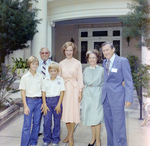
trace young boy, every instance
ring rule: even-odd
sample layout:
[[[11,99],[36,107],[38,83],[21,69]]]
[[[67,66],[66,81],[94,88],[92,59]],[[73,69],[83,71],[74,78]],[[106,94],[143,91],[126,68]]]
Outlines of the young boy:
[[[44,116],[44,135],[43,142],[42,146],[48,146],[48,144],[52,142],[53,143],[52,146],[58,146],[58,144],[60,140],[60,122],[62,111],[62,102],[65,88],[63,79],[61,77],[57,76],[59,72],[59,66],[55,63],[53,63],[49,65],[48,70],[50,77],[46,77],[43,82],[42,89],[43,108]],[[52,115],[53,115],[54,123],[53,133],[51,131]]]
[[[39,62],[37,58],[33,56],[30,56],[27,63],[30,68],[30,69],[26,74],[22,76],[19,88],[21,91],[21,95],[24,107],[24,120],[22,132],[21,142],[21,146],[29,146],[30,143],[30,146],[36,146],[37,144],[38,135],[40,119],[41,115],[42,96],[41,94],[42,84],[43,79],[42,75],[37,72],[36,71],[37,68],[39,64]],[[33,118],[33,122],[32,131],[31,130],[31,122]]]

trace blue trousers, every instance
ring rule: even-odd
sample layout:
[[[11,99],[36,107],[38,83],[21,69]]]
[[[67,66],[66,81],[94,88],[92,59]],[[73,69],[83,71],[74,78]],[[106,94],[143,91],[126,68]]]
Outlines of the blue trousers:
[[[24,120],[22,132],[21,142],[21,146],[29,146],[29,144],[32,145],[37,145],[38,134],[40,121],[41,113],[41,108],[40,110],[42,103],[42,98],[38,98],[34,99],[30,98],[26,98],[26,101],[30,111],[29,115],[25,115],[24,113]],[[31,122],[33,118],[33,122],[32,129],[31,131]]]
[[[125,119],[124,106],[110,106],[109,101],[107,96],[103,104],[104,113],[104,117],[105,123],[107,134],[107,146],[127,146],[126,133]]]
[[[43,139],[44,143],[52,143],[50,142],[57,144],[60,140],[60,123],[62,112],[62,104],[61,107],[61,113],[57,114],[56,111],[57,110],[54,110],[57,105],[59,100],[59,96],[55,96],[57,97],[46,97],[46,103],[50,111],[47,111],[47,115],[44,115],[44,137]],[[53,132],[51,132],[52,119],[52,116],[53,114],[54,124]]]

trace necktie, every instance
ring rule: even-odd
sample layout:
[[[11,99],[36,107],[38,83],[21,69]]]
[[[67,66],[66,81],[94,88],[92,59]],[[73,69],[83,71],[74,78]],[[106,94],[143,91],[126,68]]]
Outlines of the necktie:
[[[107,74],[109,75],[109,71],[110,73],[109,68],[110,64],[110,60],[107,60],[106,65]]]
[[[46,74],[46,61],[43,61],[42,66],[42,68],[41,72],[44,78],[45,78]]]

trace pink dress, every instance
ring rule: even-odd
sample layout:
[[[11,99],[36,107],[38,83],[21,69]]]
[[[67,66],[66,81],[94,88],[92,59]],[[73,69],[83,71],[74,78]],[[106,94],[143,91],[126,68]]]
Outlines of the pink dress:
[[[80,103],[78,102],[79,92],[80,91],[82,91],[83,85],[82,68],[81,63],[77,60],[74,58],[70,58],[72,59],[66,59],[62,60],[59,64],[59,75],[64,79],[65,85],[65,92],[63,100],[63,104],[62,121],[66,123],[70,122],[73,123],[79,123],[80,121]]]

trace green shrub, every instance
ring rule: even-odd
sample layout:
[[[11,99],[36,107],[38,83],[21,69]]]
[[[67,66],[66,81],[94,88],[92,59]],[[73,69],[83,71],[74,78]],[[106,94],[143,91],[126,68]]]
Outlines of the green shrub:
[[[13,90],[12,85],[16,79],[16,75],[14,73],[12,76],[11,72],[11,68],[10,65],[8,65],[6,71],[2,70],[2,68],[0,68],[0,107],[2,107],[7,103],[14,103],[10,96],[12,93],[15,93],[19,91],[20,90],[14,89]]]
[[[12,68],[12,73],[14,73],[16,69],[22,69],[22,70],[24,74],[25,69],[29,69],[28,65],[27,64],[28,59],[27,58],[24,62],[23,59],[19,57],[19,59],[17,58],[12,57],[13,62],[14,64]]]

